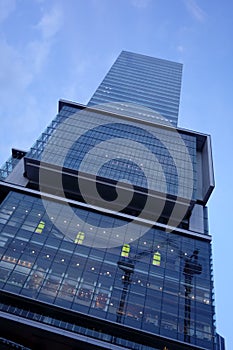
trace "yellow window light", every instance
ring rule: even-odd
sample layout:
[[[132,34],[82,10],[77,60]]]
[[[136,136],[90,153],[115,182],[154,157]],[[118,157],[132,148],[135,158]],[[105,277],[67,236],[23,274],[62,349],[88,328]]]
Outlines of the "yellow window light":
[[[38,224],[36,229],[35,232],[41,234],[42,233],[45,226],[45,222],[41,221],[40,220],[39,224]]]
[[[79,231],[75,238],[74,243],[77,244],[83,244],[83,241],[85,237],[85,233],[80,231]]]
[[[153,257],[152,264],[156,266],[160,266],[161,264],[161,255],[158,251],[154,253]]]
[[[128,244],[124,244],[122,248],[121,255],[123,257],[129,257],[130,249],[130,245]]]

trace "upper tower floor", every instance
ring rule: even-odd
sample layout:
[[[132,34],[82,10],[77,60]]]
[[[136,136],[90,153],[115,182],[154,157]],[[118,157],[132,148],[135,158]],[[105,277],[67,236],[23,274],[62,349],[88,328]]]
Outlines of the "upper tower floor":
[[[174,62],[125,51],[122,51],[110,69],[90,100],[88,106],[102,105],[105,110],[123,113],[134,116],[141,119],[150,120],[149,112],[150,109],[158,114],[153,113],[157,123],[167,123],[177,127],[182,76],[182,64]],[[146,107],[148,111],[144,111]]]

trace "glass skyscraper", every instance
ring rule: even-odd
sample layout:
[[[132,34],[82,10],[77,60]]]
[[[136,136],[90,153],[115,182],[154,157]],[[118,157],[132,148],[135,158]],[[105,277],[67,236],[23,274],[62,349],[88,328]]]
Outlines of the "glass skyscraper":
[[[27,153],[13,149],[12,156],[0,170],[0,242],[1,332],[0,345],[12,349],[15,343],[22,348],[37,349],[54,347],[58,349],[93,349],[188,350],[194,349],[219,350],[224,348],[224,341],[216,332],[213,293],[213,278],[211,245],[206,204],[214,187],[210,135],[177,128],[182,68],[181,64],[123,51],[118,58],[86,106],[68,101],[60,100],[57,115]]]
[[[111,104],[108,108],[113,111],[123,113],[148,120],[152,117],[149,112],[146,112],[145,107],[157,112],[153,116],[156,122],[167,122],[177,127],[181,85],[182,73],[182,64],[139,54],[135,54],[130,52],[123,51],[117,59],[92,97],[87,105],[94,106],[98,104],[105,104],[109,102],[118,102],[118,105]]]

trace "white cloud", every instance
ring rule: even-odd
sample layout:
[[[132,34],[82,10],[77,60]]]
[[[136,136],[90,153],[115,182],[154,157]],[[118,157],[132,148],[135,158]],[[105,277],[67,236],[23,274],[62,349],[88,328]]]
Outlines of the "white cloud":
[[[131,0],[131,4],[136,7],[140,9],[143,8],[145,8],[150,4],[151,0]]]
[[[0,0],[0,22],[4,21],[14,10],[16,6],[15,0]]]
[[[32,92],[37,82],[37,77],[41,77],[53,47],[56,43],[57,34],[62,27],[63,19],[61,8],[56,5],[49,10],[47,8],[42,14],[37,24],[33,26],[30,22],[31,28],[38,30],[37,38],[29,41],[20,46],[12,45],[4,30],[0,38],[0,100],[0,117],[2,124],[2,130],[11,130],[11,133],[1,133],[0,144],[1,153],[0,155],[3,159],[8,156],[3,154],[7,149],[5,143],[19,147],[26,148],[32,143],[31,138],[31,133],[35,132],[34,139],[37,135],[36,129],[44,117],[46,111],[43,105],[37,96]],[[0,19],[8,18],[14,8],[12,4],[10,8],[6,6],[4,12],[1,14]],[[8,3],[8,0],[0,0],[0,11],[4,3]],[[21,137],[24,132],[25,138]],[[10,146],[8,152],[9,154]]]
[[[27,48],[28,56],[28,61],[31,61],[31,68],[34,74],[34,75],[40,73],[46,63],[48,57],[51,49],[51,43],[50,43],[46,41],[42,41],[38,40],[39,41],[34,41],[29,43]]]
[[[178,45],[177,47],[177,51],[181,53],[185,52],[184,51],[184,47],[182,45]]]
[[[54,42],[54,39],[60,30],[62,26],[63,22],[63,17],[62,10],[59,6],[54,6],[50,11],[46,11],[42,16],[39,22],[35,27],[39,31],[41,35],[40,39],[32,41],[28,43],[27,52],[28,50],[28,56],[33,63],[34,71],[35,73],[39,73],[43,67],[50,53],[52,46]]]
[[[52,8],[51,12],[49,13],[46,12],[41,19],[37,26],[37,28],[41,31],[42,35],[45,39],[48,39],[54,37],[60,29],[62,25],[63,19],[61,8],[56,6],[57,7]]]
[[[32,80],[32,75],[30,71],[26,65],[24,59],[20,53],[11,46],[5,40],[1,38],[0,43],[0,50],[1,54],[0,59],[0,64],[1,68],[0,73],[0,87],[1,85],[0,94],[0,98],[3,103],[6,102],[9,97],[14,100],[15,96],[23,92],[29,85]]]
[[[195,0],[183,0],[184,3],[186,7],[189,12],[194,18],[200,22],[203,22],[206,16],[205,12],[202,10]]]
[[[0,97],[3,102],[7,101],[7,96],[13,99],[12,93],[16,96],[25,92],[37,74],[40,73],[43,68],[50,53],[53,43],[53,39],[61,27],[62,23],[62,11],[56,7],[49,12],[43,15],[37,26],[41,32],[41,38],[26,43],[23,49],[19,50],[9,44],[3,35],[0,38],[0,68],[1,66],[0,75]],[[0,7],[3,1],[0,0]]]

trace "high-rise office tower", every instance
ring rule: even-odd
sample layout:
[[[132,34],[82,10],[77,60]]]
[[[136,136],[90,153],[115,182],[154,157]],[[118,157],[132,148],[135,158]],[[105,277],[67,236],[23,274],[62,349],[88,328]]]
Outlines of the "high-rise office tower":
[[[60,99],[58,114],[27,153],[16,149],[12,149],[12,156],[1,169],[0,239],[1,333],[5,347],[13,347],[13,342],[32,349],[49,348],[53,346],[57,349],[89,349],[222,350],[225,341],[216,333],[214,319],[211,237],[209,231],[206,205],[214,186],[210,136],[202,133],[177,128],[182,66],[176,63],[123,51],[86,106]]]
[[[98,104],[106,104],[107,101],[112,103],[108,108],[113,111],[117,112],[122,111],[128,115],[132,115],[141,119],[148,119],[145,112],[145,107],[151,109],[157,113],[153,115],[156,122],[169,123],[177,127],[179,106],[182,72],[182,64],[169,61],[141,55],[135,55],[134,53],[123,51],[119,56],[92,97],[87,105],[94,106]],[[115,106],[114,102],[120,104]]]

